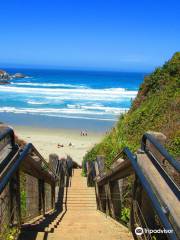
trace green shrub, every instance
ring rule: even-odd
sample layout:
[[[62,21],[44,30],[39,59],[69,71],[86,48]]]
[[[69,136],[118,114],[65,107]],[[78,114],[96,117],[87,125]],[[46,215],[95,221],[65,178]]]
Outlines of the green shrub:
[[[126,224],[128,224],[130,220],[130,208],[122,208],[121,213],[120,219]]]
[[[180,132],[179,120],[180,112],[180,52],[176,52],[170,61],[166,62],[163,67],[157,69],[151,74],[145,77],[144,81],[140,87],[138,94],[132,104],[131,108],[128,112],[120,117],[116,125],[108,135],[100,143],[95,145],[84,157],[83,161],[89,160],[92,161],[96,159],[96,155],[105,155],[105,163],[106,169],[110,167],[116,154],[126,146],[130,148],[132,151],[136,151],[140,146],[140,142],[143,134],[149,130],[161,132],[165,134],[168,140],[166,146],[167,148],[174,157],[180,157],[180,142],[179,138]]]

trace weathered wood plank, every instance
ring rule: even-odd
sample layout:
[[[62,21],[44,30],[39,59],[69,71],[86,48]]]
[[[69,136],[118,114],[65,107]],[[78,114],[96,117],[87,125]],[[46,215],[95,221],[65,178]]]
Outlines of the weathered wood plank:
[[[28,156],[25,161],[23,161],[21,166],[23,171],[28,174],[33,176],[39,179],[43,179],[48,183],[50,184],[55,181],[54,177],[49,173],[48,172],[43,170],[40,163],[39,162],[34,160],[31,156]]]
[[[121,162],[119,165],[114,168],[110,170],[109,171],[106,175],[98,179],[97,180],[98,185],[104,185],[106,182],[111,181],[119,180],[120,179],[128,176],[132,174],[133,174],[133,169],[129,160],[124,160],[126,161]]]
[[[102,207],[102,205],[100,197],[99,187],[97,183],[98,182],[95,182],[95,186],[96,196],[98,209],[101,211],[103,210]]]
[[[110,183],[108,182],[105,186],[105,188],[108,201],[109,200],[110,214],[115,220],[114,204],[113,206],[113,203],[111,193]]]
[[[105,166],[104,161],[105,163],[105,159],[104,156],[98,155],[100,156],[97,156],[96,160],[98,165],[99,175],[102,176],[104,172]]]
[[[164,179],[159,173],[158,171],[152,163],[150,159],[148,158],[146,154],[137,154],[137,161],[142,170],[144,174],[147,178],[151,184],[156,194],[163,204],[165,204],[168,208],[171,215],[178,227],[180,227],[180,203],[168,185]]]

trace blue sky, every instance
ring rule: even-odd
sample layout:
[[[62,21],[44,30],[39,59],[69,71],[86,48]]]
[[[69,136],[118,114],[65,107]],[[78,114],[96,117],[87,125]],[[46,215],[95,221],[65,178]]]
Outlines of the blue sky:
[[[158,66],[171,57],[173,53],[180,50],[180,0],[125,0],[34,0],[2,0],[0,7],[0,67],[40,67],[98,69],[133,71],[144,71],[151,70],[156,66]]]

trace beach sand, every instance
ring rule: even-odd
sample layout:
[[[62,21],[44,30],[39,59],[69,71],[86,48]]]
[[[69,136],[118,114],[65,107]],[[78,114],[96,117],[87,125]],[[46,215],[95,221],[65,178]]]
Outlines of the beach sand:
[[[61,129],[49,129],[30,127],[26,127],[14,126],[15,134],[20,138],[24,140],[28,143],[33,143],[33,144],[44,158],[48,161],[49,157],[49,154],[54,153],[58,154],[60,158],[69,155],[73,158],[74,161],[81,165],[83,157],[88,150],[95,144],[99,142],[100,142],[104,135],[104,134],[100,133],[88,132],[88,136],[81,136],[80,131],[75,130]],[[63,147],[58,148],[58,144],[63,145],[65,146]],[[72,143],[72,146],[69,146],[69,143]]]

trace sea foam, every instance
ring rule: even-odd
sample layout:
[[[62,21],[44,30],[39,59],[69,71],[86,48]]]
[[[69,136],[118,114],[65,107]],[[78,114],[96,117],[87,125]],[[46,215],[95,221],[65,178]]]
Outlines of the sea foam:
[[[66,99],[78,100],[79,99],[90,100],[88,99],[94,100],[107,101],[115,101],[126,98],[131,99],[135,98],[137,91],[127,90],[123,88],[119,88],[99,89],[89,89],[91,88],[84,89],[78,88],[80,89],[63,89],[43,88],[36,88],[22,87],[4,86],[0,86],[0,92],[15,93],[24,94],[28,94],[42,96],[43,94],[45,98],[50,100],[57,99],[63,100]]]
[[[103,81],[98,77],[91,79],[92,77],[88,75],[82,75],[86,78],[83,79],[81,75],[79,79],[71,75],[63,79],[56,76],[56,78],[50,75],[44,75],[40,77],[34,77],[26,81],[22,79],[12,81],[10,85],[0,85],[0,101],[1,105],[0,112],[6,112],[18,114],[24,114],[39,115],[57,117],[91,119],[111,121],[116,119],[123,113],[127,112],[130,106],[131,102],[137,95],[136,85],[130,88],[126,88],[127,85],[125,81],[123,82],[118,79],[110,79],[111,76]]]

